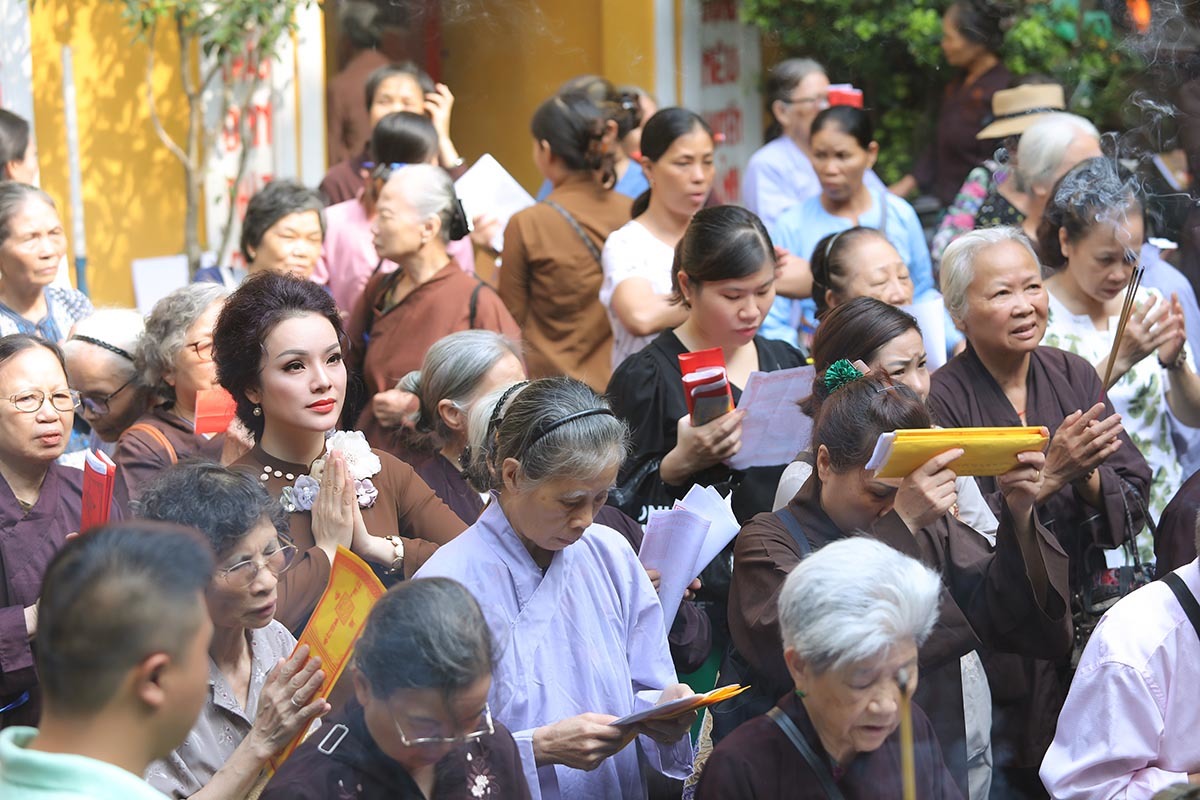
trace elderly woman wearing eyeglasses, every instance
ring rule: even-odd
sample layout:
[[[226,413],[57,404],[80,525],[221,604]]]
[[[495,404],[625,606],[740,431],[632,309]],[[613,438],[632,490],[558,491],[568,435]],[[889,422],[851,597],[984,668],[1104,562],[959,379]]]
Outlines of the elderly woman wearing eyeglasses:
[[[211,464],[191,463],[168,469],[146,486],[137,509],[143,518],[197,527],[211,543],[219,565],[204,597],[214,628],[209,650],[209,694],[197,720],[180,746],[148,767],[145,780],[169,797],[202,800],[241,800],[256,785],[267,762],[313,720],[329,711],[330,705],[317,694],[324,677],[319,657],[309,657],[306,645],[293,652],[297,641],[275,617],[278,580],[291,564],[297,550],[286,536],[288,525],[282,508],[253,476]]]
[[[356,697],[344,710],[334,715],[287,760],[264,790],[260,800],[321,800],[351,796],[363,800],[391,800],[395,798],[527,800],[530,795],[515,742],[509,731],[493,718],[488,701],[495,652],[488,626],[478,603],[461,583],[445,578],[432,578],[398,585],[376,602],[356,646],[352,676]]]
[[[151,392],[151,409],[121,434],[113,459],[118,467],[115,498],[123,508],[138,499],[143,485],[165,468],[186,459],[221,460],[226,437],[221,435],[210,438],[194,433],[197,393],[218,386],[212,355],[212,332],[226,293],[222,287],[207,282],[187,285],[171,293],[157,303],[146,320],[145,331],[134,356],[140,383]]]
[[[135,363],[135,354],[144,329],[144,319],[140,313],[131,309],[101,309],[73,326],[71,337],[62,345],[70,387],[80,393],[80,413],[93,431],[90,449],[101,448],[112,454],[120,435],[150,409],[151,392],[137,380],[138,372]]]
[[[44,571],[69,532],[78,530],[81,510],[82,472],[54,463],[66,447],[79,397],[69,389],[61,353],[55,344],[21,334],[0,337],[0,643],[0,727],[36,724],[40,705],[30,641],[36,630],[38,600]]]

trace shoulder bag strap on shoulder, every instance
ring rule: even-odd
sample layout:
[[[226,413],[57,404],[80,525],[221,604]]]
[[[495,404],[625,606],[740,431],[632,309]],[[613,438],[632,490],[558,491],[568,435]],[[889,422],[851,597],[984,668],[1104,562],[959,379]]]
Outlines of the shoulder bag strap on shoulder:
[[[774,512],[776,516],[785,527],[796,542],[800,550],[802,560],[812,553],[812,547],[799,522],[789,508],[786,506]]]
[[[1175,573],[1168,573],[1162,579],[1176,596],[1192,624],[1199,638],[1200,636],[1200,604],[1182,579]]]
[[[559,213],[569,224],[585,245],[588,251],[598,264],[601,262],[601,254],[594,243],[591,239],[571,214],[557,202],[549,200],[545,200],[544,202]]]
[[[844,800],[844,797],[834,782],[828,770],[799,731],[794,722],[777,706],[772,708],[767,712],[767,716],[777,725],[806,761],[818,780],[828,800]]]
[[[173,446],[164,434],[159,430],[153,426],[146,423],[136,423],[128,428],[125,432],[141,432],[146,434],[166,451],[171,464],[174,465],[178,463],[178,459],[177,454]]]

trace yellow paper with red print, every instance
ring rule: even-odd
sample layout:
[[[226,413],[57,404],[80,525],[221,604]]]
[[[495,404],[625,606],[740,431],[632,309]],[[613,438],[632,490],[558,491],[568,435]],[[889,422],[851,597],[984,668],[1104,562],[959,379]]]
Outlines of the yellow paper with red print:
[[[1017,455],[1022,452],[1044,450],[1050,440],[1047,427],[1018,427],[939,428],[899,430],[881,434],[866,469],[875,471],[875,478],[903,478],[935,456],[960,447],[965,453],[948,466],[956,475],[977,477],[1001,475],[1019,465]]]

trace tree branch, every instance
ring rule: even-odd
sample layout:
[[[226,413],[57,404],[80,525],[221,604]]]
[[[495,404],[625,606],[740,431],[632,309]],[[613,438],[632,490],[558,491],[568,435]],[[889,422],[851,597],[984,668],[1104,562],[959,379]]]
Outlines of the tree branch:
[[[155,61],[155,38],[157,26],[157,20],[151,26],[149,35],[146,71],[146,95],[151,118],[156,134],[164,145],[186,168],[190,166],[188,156],[184,151],[167,132],[158,113],[154,91],[153,76]]]

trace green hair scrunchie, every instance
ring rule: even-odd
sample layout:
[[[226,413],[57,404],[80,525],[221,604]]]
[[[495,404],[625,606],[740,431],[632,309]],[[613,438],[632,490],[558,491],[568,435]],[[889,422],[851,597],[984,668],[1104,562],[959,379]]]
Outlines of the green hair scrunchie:
[[[845,385],[863,377],[862,373],[848,360],[840,359],[829,366],[825,372],[823,380],[827,390],[830,394]]]

